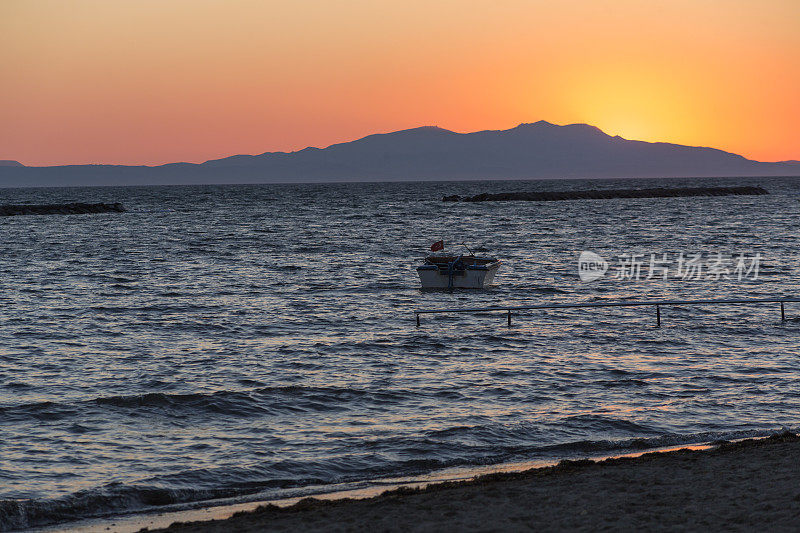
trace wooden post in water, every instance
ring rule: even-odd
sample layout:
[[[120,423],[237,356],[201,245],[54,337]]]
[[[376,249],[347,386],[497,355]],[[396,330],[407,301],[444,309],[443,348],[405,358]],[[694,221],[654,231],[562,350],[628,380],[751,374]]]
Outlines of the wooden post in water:
[[[674,306],[693,305],[717,305],[746,304],[780,303],[781,307],[781,320],[786,322],[785,309],[785,302],[791,302],[800,303],[800,298],[784,296],[758,299],[729,299],[687,300],[654,300],[632,301],[610,301],[571,303],[554,303],[518,306],[501,305],[478,308],[423,309],[415,310],[417,326],[420,322],[420,314],[463,313],[507,312],[507,325],[511,327],[511,317],[512,311],[547,309],[567,309],[590,308],[649,306],[656,306],[657,327],[661,327],[660,305]]]

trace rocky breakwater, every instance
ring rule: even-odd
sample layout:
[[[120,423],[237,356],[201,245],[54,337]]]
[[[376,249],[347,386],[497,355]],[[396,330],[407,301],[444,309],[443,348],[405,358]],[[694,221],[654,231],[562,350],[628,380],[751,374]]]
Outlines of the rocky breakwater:
[[[0,216],[29,215],[41,215],[60,214],[64,215],[79,214],[87,214],[125,212],[126,210],[121,203],[65,203],[63,204],[28,204],[0,205]]]
[[[736,187],[695,187],[673,188],[623,189],[589,190],[562,191],[554,192],[549,191],[533,192],[484,193],[473,196],[463,196],[455,195],[442,197],[442,201],[447,202],[518,201],[555,201],[585,199],[640,198],[711,196],[742,195],[765,195],[770,193],[763,188],[755,186],[740,186]]]

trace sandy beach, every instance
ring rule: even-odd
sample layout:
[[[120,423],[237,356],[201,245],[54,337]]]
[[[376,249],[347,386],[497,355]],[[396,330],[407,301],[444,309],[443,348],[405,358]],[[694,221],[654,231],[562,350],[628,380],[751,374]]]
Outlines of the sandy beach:
[[[343,531],[529,530],[546,531],[573,530],[747,530],[796,531],[800,526],[800,437],[786,433],[764,439],[727,443],[702,451],[683,450],[599,461],[563,461],[559,465],[511,474],[494,474],[463,482],[437,484],[421,490],[399,489],[370,499],[326,501],[306,499],[291,507],[263,506],[252,512],[240,513],[226,520],[172,524],[166,531],[195,532],[231,531]]]

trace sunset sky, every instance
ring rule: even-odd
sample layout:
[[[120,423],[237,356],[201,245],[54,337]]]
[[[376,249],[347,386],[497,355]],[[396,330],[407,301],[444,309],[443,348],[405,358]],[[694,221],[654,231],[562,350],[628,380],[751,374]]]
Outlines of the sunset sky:
[[[512,127],[521,122],[588,123],[625,138],[717,147],[759,160],[800,159],[800,0],[615,0],[438,1],[320,0],[279,1],[231,0],[1,0],[0,5],[0,159],[16,159],[27,165],[99,163],[152,164],[179,161],[197,162],[235,154],[320,147],[370,134],[430,124],[461,132]]]

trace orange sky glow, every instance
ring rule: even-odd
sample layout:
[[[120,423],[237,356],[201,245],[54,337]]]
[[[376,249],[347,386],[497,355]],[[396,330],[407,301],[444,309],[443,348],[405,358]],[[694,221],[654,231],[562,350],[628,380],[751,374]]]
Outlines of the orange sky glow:
[[[198,162],[235,154],[293,150],[355,139],[368,134],[431,124],[461,132],[512,127],[521,122],[590,123],[610,134],[635,139],[717,147],[759,160],[800,159],[800,3],[796,0],[562,0],[435,1],[431,0],[303,0],[298,2],[242,0],[3,0],[0,4],[0,159],[14,159],[28,165],[104,163],[153,164],[180,161]]]

